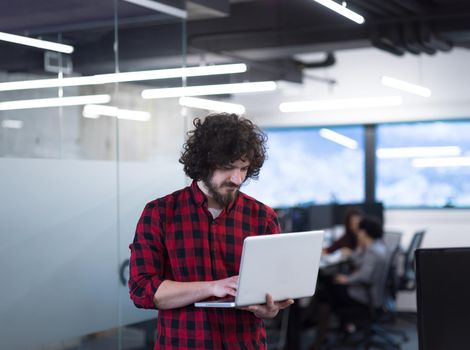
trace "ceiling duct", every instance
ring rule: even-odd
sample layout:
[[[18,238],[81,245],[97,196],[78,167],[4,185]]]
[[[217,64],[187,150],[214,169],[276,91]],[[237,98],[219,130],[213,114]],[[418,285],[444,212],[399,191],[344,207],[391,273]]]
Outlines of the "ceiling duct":
[[[370,39],[373,46],[379,49],[387,52],[397,56],[403,56],[405,53],[405,48],[399,44],[401,40],[398,32],[395,27],[388,25],[390,26],[382,26],[380,27],[376,26],[371,29],[370,35]]]
[[[439,37],[434,33],[426,22],[412,22],[408,21],[400,23],[389,24],[379,27],[375,27],[371,32],[371,41],[373,46],[390,53],[400,56],[407,52],[416,55],[424,54],[433,55],[438,51],[442,51],[446,52],[451,50],[453,46],[450,42]]]
[[[323,61],[311,62],[305,62],[298,60],[296,60],[297,64],[299,64],[303,69],[316,68],[322,68],[331,66],[335,64],[336,60],[334,54],[330,52],[328,52],[325,59]]]
[[[430,46],[424,45],[420,39],[419,34],[419,25],[414,23],[402,23],[401,29],[403,44],[407,51],[413,54],[418,55],[424,52],[425,53],[431,55],[435,54],[437,50]]]

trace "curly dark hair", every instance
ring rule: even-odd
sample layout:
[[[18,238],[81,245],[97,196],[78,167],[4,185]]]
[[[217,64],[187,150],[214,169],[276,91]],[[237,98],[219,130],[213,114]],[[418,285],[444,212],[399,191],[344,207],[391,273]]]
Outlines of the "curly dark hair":
[[[261,168],[266,158],[266,144],[267,137],[258,127],[249,120],[235,114],[221,113],[208,115],[203,121],[197,117],[193,123],[195,129],[188,132],[188,141],[184,144],[182,154],[179,161],[184,167],[185,174],[194,180],[207,180],[212,174],[215,169],[229,164],[239,159],[248,160],[250,164],[247,174],[246,179],[258,177]]]

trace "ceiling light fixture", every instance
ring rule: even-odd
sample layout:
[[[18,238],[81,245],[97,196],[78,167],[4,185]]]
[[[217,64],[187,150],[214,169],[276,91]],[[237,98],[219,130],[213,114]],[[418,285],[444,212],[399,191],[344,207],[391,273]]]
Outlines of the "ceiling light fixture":
[[[436,167],[465,167],[470,166],[470,157],[437,157],[435,158],[417,158],[412,160],[412,166],[417,168]]]
[[[17,129],[21,129],[23,126],[23,121],[19,120],[14,120],[4,119],[6,120],[2,120],[1,125],[4,128]]]
[[[404,102],[401,96],[381,96],[379,97],[353,98],[349,99],[338,99],[324,100],[308,101],[286,102],[280,104],[279,108],[281,112],[297,112],[312,111],[335,110],[361,108],[371,108],[382,107],[399,106]]]
[[[172,97],[193,96],[215,95],[228,94],[247,93],[273,91],[276,90],[277,86],[276,82],[272,81],[267,81],[263,82],[259,82],[237,83],[231,84],[209,85],[185,87],[143,90],[141,95],[145,99],[170,98]]]
[[[383,76],[381,80],[382,84],[386,86],[407,92],[418,95],[424,97],[430,97],[432,93],[430,89],[419,85],[413,84],[397,79],[387,76]]]
[[[14,101],[0,102],[0,110],[17,110],[22,109],[43,108],[65,106],[71,106],[89,104],[93,104],[108,103],[111,99],[110,95],[103,94],[101,95],[95,95],[73,96],[67,97],[49,98],[41,99],[19,100]]]
[[[329,129],[323,128],[321,128],[319,132],[320,136],[331,141],[350,149],[357,149],[358,145],[357,141],[342,134],[336,132]]]
[[[212,111],[231,113],[241,114],[245,113],[246,110],[244,106],[239,104],[229,103],[211,100],[191,97],[180,97],[179,104],[182,106],[201,109]]]
[[[0,32],[0,40],[22,45],[34,47],[68,54],[72,53],[74,51],[74,47],[69,45],[62,44],[49,41],[42,40],[3,32]]]
[[[312,0],[328,8],[349,19],[359,24],[363,24],[365,21],[364,17],[349,9],[345,5],[341,5],[331,0]]]
[[[379,148],[376,152],[376,156],[381,159],[398,158],[405,158],[428,157],[436,157],[453,156],[457,156],[461,154],[461,148],[457,146],[442,146],[438,147],[408,147],[386,148]]]
[[[246,64],[238,63],[236,64],[214,65],[182,68],[178,68],[154,70],[117,73],[103,74],[88,76],[64,78],[44,79],[24,81],[17,81],[0,83],[0,91],[9,91],[31,89],[60,87],[75,86],[94,85],[125,82],[163,79],[187,77],[204,76],[238,73],[246,72],[247,68]]]
[[[182,9],[164,4],[156,1],[150,0],[124,0],[124,1],[160,12],[174,16],[179,18],[186,19],[187,17],[187,11]]]
[[[122,109],[114,106],[104,105],[96,105],[88,104],[84,106],[82,114],[84,118],[89,118],[96,119],[102,116],[106,116],[115,117],[119,119],[138,121],[150,121],[151,115],[149,112],[132,110]]]

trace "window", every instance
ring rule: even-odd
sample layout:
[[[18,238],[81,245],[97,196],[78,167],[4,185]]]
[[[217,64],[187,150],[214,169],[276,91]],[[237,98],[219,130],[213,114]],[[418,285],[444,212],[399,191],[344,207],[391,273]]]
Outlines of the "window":
[[[377,127],[377,184],[376,191],[378,200],[383,202],[386,207],[470,207],[470,137],[470,121],[449,121],[447,122],[437,122],[415,123],[382,125]]]
[[[263,167],[258,181],[250,181],[242,191],[273,207],[278,208],[307,204],[351,203],[364,201],[364,151],[363,147],[364,131],[363,127],[355,126],[353,127],[318,128],[272,129],[265,130],[268,136],[268,158]]]

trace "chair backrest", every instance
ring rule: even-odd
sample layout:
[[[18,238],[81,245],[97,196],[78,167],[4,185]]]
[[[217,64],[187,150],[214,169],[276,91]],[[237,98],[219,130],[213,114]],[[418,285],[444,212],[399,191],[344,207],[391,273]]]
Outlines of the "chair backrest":
[[[399,248],[402,236],[402,233],[398,232],[388,231],[386,231],[383,236],[383,240],[387,248],[390,252],[395,252],[396,249]]]
[[[396,310],[396,296],[399,289],[399,279],[398,275],[397,266],[398,259],[400,252],[400,247],[398,244],[390,253],[387,269],[385,284],[384,289],[384,300],[382,308],[385,313],[394,313]]]
[[[384,291],[385,294],[384,299],[384,309],[391,311],[395,310],[395,300],[399,285],[398,268],[397,269],[399,255],[401,252],[400,241],[401,243],[402,234],[403,233],[399,232],[388,231],[384,233],[383,240],[387,248],[389,254],[385,284]]]
[[[415,277],[415,262],[414,258],[416,249],[420,248],[425,234],[425,230],[416,231],[405,254],[404,265],[404,271],[401,283],[400,289],[410,290],[414,290],[416,288]]]

